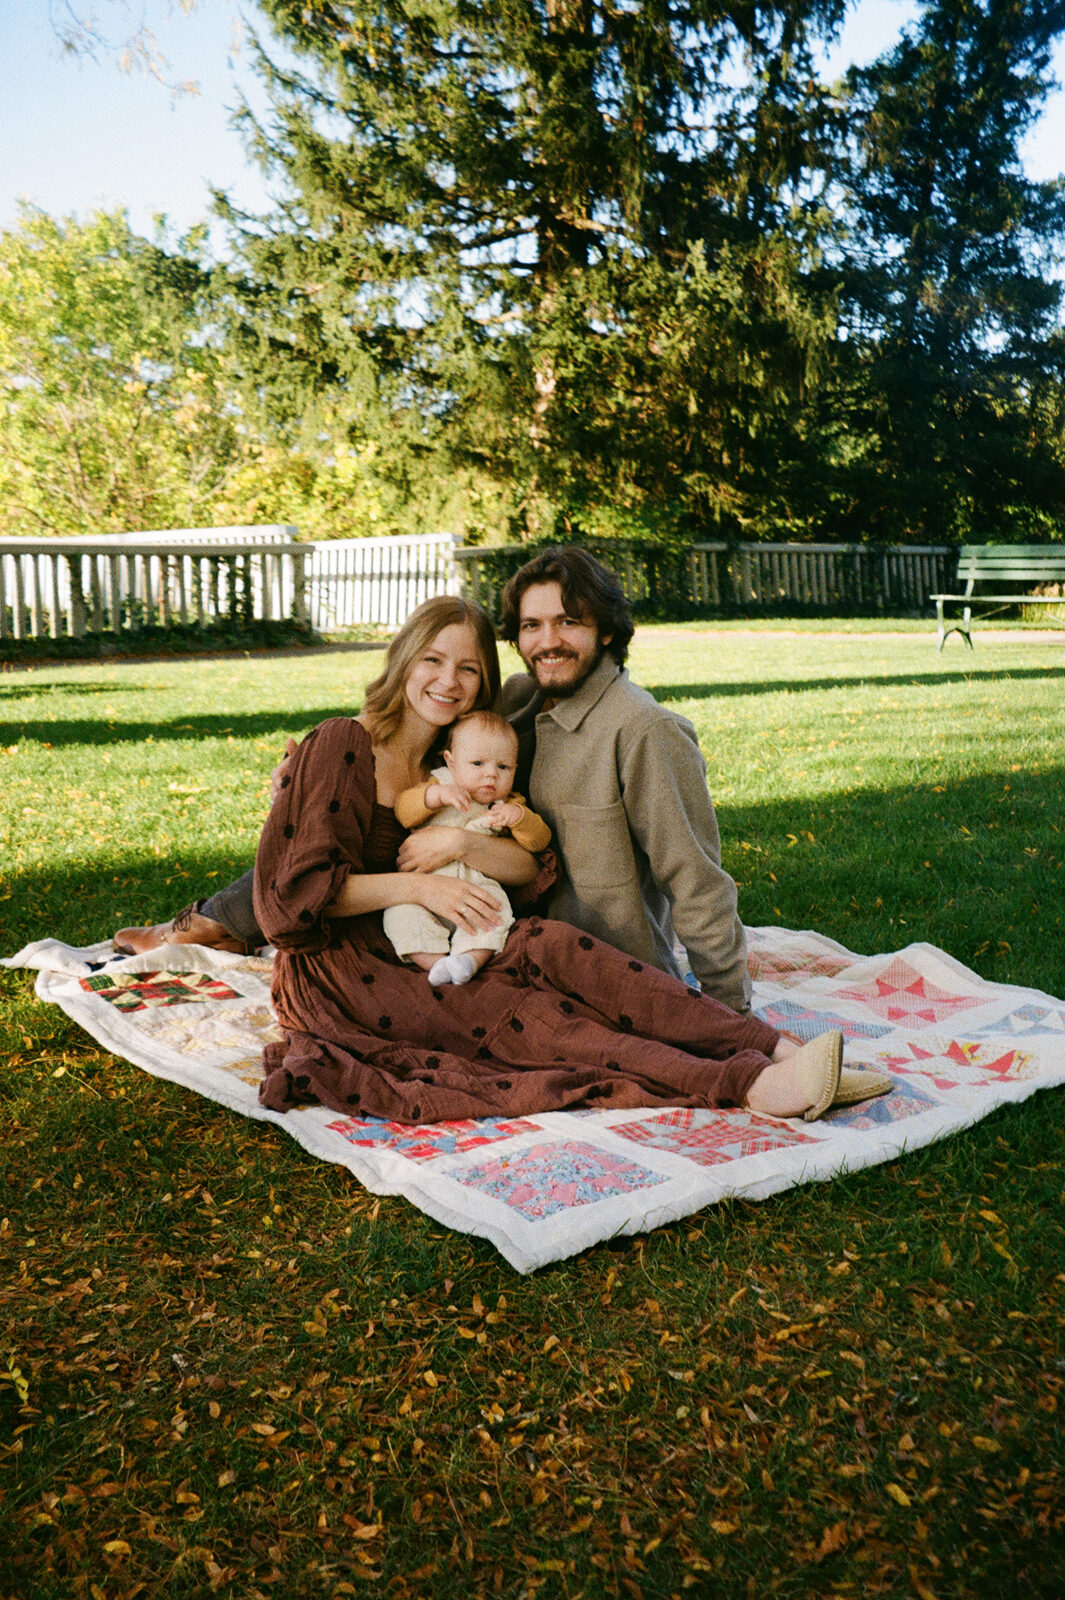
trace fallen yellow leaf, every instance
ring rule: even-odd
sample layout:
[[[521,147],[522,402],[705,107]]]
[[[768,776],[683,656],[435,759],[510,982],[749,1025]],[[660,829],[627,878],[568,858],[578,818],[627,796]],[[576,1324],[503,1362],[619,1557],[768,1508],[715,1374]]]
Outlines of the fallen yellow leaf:
[[[374,1523],[364,1523],[352,1514],[343,1513],[341,1519],[350,1531],[354,1538],[364,1541],[368,1541],[380,1537],[384,1530],[381,1525]]]

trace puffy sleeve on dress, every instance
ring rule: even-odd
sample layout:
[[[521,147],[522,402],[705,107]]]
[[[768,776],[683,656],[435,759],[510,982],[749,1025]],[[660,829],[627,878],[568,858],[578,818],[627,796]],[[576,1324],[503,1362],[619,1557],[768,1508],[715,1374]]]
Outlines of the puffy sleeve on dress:
[[[350,872],[363,870],[363,846],[370,824],[375,793],[374,769],[369,734],[351,718],[334,718],[313,729],[289,759],[260,840],[255,869],[254,904],[258,923],[271,943],[281,950],[314,953],[329,945],[330,927],[323,910],[335,899]]]

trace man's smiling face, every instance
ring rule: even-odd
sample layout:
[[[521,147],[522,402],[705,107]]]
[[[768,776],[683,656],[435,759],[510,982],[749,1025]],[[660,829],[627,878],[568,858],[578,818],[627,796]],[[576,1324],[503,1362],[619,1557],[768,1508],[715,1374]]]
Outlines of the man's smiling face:
[[[526,665],[535,677],[540,688],[548,698],[555,700],[571,696],[595,669],[612,635],[600,637],[596,623],[587,610],[577,617],[566,611],[559,582],[532,584],[521,594],[519,610],[518,648]]]

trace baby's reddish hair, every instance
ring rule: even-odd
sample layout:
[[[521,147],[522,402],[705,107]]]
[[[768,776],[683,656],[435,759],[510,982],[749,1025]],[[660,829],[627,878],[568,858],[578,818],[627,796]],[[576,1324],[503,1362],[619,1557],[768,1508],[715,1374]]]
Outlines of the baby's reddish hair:
[[[518,745],[518,737],[513,727],[506,718],[490,710],[485,709],[470,712],[457,719],[449,729],[445,748],[452,749],[455,734],[466,727],[507,735],[512,741],[516,750]]]

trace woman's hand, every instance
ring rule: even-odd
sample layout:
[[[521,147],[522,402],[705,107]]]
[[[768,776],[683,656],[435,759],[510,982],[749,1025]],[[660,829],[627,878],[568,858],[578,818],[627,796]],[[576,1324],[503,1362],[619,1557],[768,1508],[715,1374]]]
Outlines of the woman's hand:
[[[412,880],[412,886],[418,882],[418,902],[435,915],[453,923],[468,932],[483,932],[499,927],[502,920],[498,903],[492,894],[475,883],[430,874],[420,880]]]
[[[397,866],[401,872],[433,873],[440,867],[464,858],[470,837],[463,828],[434,825],[428,828],[420,828],[411,833],[404,841],[398,853]]]

